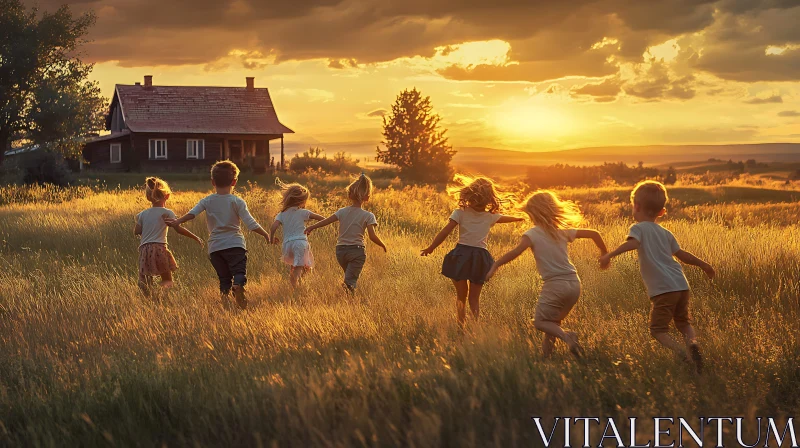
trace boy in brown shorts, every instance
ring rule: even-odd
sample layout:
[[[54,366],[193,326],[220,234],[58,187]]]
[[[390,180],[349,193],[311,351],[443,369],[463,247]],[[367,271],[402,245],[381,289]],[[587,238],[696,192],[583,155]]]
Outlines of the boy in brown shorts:
[[[684,263],[700,267],[710,279],[716,274],[711,265],[688,252],[681,249],[673,234],[655,222],[666,213],[665,206],[668,198],[665,186],[659,182],[649,180],[638,183],[631,194],[634,219],[638,222],[631,227],[626,242],[606,255],[600,257],[601,267],[607,267],[613,257],[632,250],[637,250],[641,273],[652,304],[650,316],[650,334],[660,343],[677,354],[694,362],[698,372],[702,371],[703,362],[701,353],[697,344],[695,332],[690,322],[689,302],[690,298],[689,286],[680,263],[675,258]],[[669,325],[672,321],[685,338],[686,350],[668,334]]]

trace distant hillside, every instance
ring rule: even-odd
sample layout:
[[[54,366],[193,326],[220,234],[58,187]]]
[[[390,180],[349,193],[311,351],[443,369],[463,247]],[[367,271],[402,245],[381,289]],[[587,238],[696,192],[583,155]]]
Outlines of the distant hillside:
[[[648,165],[661,165],[682,162],[706,161],[711,158],[736,161],[754,159],[760,162],[800,162],[800,144],[792,143],[771,143],[765,144],[714,145],[666,145],[597,147],[545,152],[527,152],[475,147],[458,148],[454,162],[459,168],[486,173],[501,172],[512,174],[524,171],[526,166],[537,165],[550,165],[558,163],[581,165],[600,164],[604,162],[623,162],[634,165],[640,161]]]
[[[680,162],[704,162],[711,158],[725,160],[731,159],[735,161],[753,159],[759,162],[800,162],[800,143],[768,143],[762,144],[706,145],[665,145],[596,147],[544,152],[529,152],[479,147],[458,147],[453,163],[459,168],[488,174],[497,173],[518,174],[525,171],[527,166],[563,163],[578,165],[592,165],[607,162],[624,162],[628,164],[635,164],[641,161],[648,165],[661,165],[676,164]],[[287,139],[286,152],[288,158],[313,146],[323,147],[330,156],[339,151],[348,152],[368,165],[374,164],[376,143],[364,142],[333,143],[313,142],[295,142]]]

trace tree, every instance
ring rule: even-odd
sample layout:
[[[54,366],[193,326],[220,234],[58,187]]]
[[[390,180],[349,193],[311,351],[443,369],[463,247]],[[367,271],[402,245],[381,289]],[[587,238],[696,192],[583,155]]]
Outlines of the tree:
[[[673,185],[676,183],[677,179],[677,173],[674,167],[669,165],[666,175],[664,179],[664,184],[669,185]]]
[[[94,65],[85,63],[80,59],[79,47],[86,42],[85,36],[96,19],[91,12],[75,18],[67,5],[63,6],[53,13],[44,12],[40,15],[37,8],[28,11],[21,0],[0,0],[0,163],[9,148],[26,144],[37,144],[43,149],[57,151],[70,157],[79,154],[81,138],[102,127],[104,101],[97,83],[87,80]]]
[[[413,181],[430,182],[446,182],[452,177],[453,169],[450,164],[455,153],[445,135],[447,131],[440,128],[440,116],[432,112],[430,97],[423,97],[419,91],[413,89],[400,92],[389,115],[383,118],[383,133],[385,150],[378,146],[376,161],[397,166],[402,177]]]

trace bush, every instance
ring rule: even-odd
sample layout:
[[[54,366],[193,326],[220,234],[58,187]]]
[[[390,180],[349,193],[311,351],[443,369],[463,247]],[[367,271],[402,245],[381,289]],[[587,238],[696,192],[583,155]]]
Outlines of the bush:
[[[358,160],[354,159],[348,154],[344,152],[337,152],[330,160],[324,153],[324,149],[320,148],[308,148],[310,149],[301,154],[294,156],[290,161],[289,166],[289,170],[297,174],[301,174],[311,171],[319,171],[332,174],[351,174],[360,172],[360,168],[357,164]]]
[[[4,184],[28,185],[35,184],[50,184],[63,187],[71,185],[76,182],[76,177],[61,154],[54,152],[42,150],[37,150],[8,158],[3,162],[1,178]]]

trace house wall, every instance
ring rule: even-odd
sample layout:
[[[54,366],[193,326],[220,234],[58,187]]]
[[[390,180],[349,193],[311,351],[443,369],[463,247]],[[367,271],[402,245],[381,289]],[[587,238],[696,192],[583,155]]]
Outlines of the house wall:
[[[84,153],[85,157],[90,163],[89,168],[106,171],[128,171],[132,158],[131,144],[129,136],[123,136],[117,139],[95,142],[91,142],[86,144]],[[112,143],[121,145],[121,163],[110,163],[110,147]]]
[[[161,134],[133,133],[114,140],[90,143],[86,145],[87,157],[90,162],[90,169],[110,171],[159,172],[203,172],[208,170],[213,163],[224,158],[224,146],[225,136],[221,135],[195,134]],[[276,137],[271,135],[237,136],[227,136],[233,142],[232,147],[238,145],[241,140],[255,141],[256,157],[250,162],[257,166],[256,172],[263,172],[268,164],[267,151],[268,146],[266,139]],[[204,139],[205,155],[204,159],[186,159],[186,143],[188,139]],[[149,139],[165,139],[167,143],[167,159],[150,160],[149,155]],[[110,143],[122,143],[122,163],[116,164],[110,164]],[[250,148],[251,143],[247,143],[245,147]],[[245,160],[237,160],[241,165]]]

